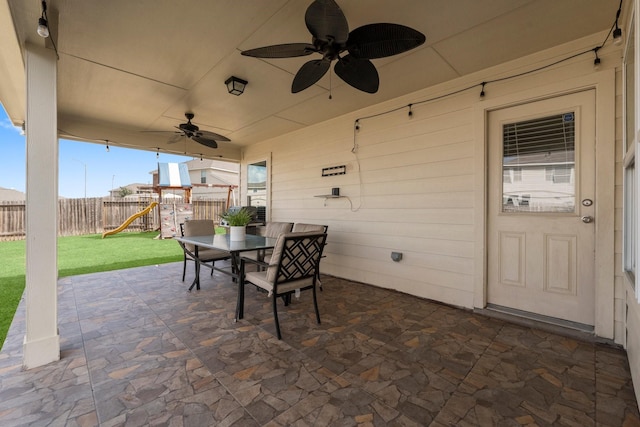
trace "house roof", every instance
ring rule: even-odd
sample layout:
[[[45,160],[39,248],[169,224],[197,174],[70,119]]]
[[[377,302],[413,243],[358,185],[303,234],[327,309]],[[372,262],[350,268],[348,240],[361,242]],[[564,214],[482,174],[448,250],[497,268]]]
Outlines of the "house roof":
[[[380,90],[373,95],[351,88],[331,72],[307,89],[292,95],[290,86],[297,71],[308,59],[320,59],[317,53],[307,58],[259,59],[240,55],[243,50],[274,44],[312,41],[303,19],[310,0],[271,0],[170,2],[51,0],[47,1],[50,29],[58,50],[58,128],[62,137],[166,152],[239,160],[241,147],[258,142],[432,86],[571,41],[590,36],[602,40],[614,22],[619,0],[396,0],[337,0],[352,30],[368,23],[389,22],[409,26],[426,35],[426,43],[406,53],[373,61],[380,77]],[[26,110],[24,50],[28,44],[54,49],[50,39],[38,37],[35,28],[41,14],[40,1],[0,0],[0,99],[14,125],[23,124]],[[231,142],[220,142],[215,150],[190,140],[168,143],[177,125],[185,122],[185,112],[193,112],[199,128],[226,136]],[[231,74],[249,81],[245,93],[239,97],[228,94],[224,82]]]
[[[17,190],[0,187],[0,201],[22,201],[26,200],[26,194]]]

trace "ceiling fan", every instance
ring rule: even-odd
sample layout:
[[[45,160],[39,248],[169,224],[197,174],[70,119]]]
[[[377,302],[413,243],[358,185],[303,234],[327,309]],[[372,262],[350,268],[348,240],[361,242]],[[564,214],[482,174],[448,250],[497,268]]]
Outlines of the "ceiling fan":
[[[301,67],[294,78],[292,85],[292,93],[300,92],[319,81],[329,69],[332,61],[337,60],[334,70],[337,75],[349,85],[364,92],[373,93],[377,92],[379,85],[379,78],[376,68],[370,60],[399,54],[414,48],[424,43],[426,39],[424,35],[416,30],[399,24],[379,23],[364,25],[350,32],[345,15],[334,0],[314,0],[305,13],[305,23],[312,36],[312,43],[294,43],[273,45],[242,51],[242,55],[260,58],[284,58],[304,56],[320,52],[322,59],[309,61]],[[349,53],[341,56],[345,52]]]
[[[190,122],[194,118],[194,114],[188,112],[184,114],[187,119],[187,123],[183,123],[175,128],[179,131],[145,131],[148,132],[170,132],[174,133],[167,143],[175,143],[179,141],[183,138],[188,138],[208,147],[213,148],[217,148],[218,146],[216,141],[229,142],[230,139],[216,133],[200,130],[198,126]]]

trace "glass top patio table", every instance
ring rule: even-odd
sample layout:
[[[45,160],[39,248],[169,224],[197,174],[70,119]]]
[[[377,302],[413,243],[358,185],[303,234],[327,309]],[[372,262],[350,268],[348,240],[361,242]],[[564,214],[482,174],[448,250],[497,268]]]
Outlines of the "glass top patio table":
[[[189,291],[195,286],[198,291],[200,288],[200,266],[203,264],[212,269],[230,275],[238,285],[238,291],[236,313],[236,322],[241,316],[242,310],[240,304],[243,290],[241,286],[239,263],[240,253],[250,251],[258,251],[259,255],[263,255],[265,250],[274,248],[278,238],[272,238],[254,235],[246,235],[244,240],[240,241],[230,241],[230,234],[215,234],[215,235],[180,237],[174,237],[186,251],[185,244],[190,244],[195,246],[195,250],[192,254],[196,265],[195,277]],[[231,256],[232,266],[231,271],[202,263],[198,257],[198,252],[199,248],[204,248],[215,249],[229,252]]]
[[[254,251],[258,251],[258,257],[264,256],[264,250],[274,248],[278,238],[273,238],[255,235],[247,234],[244,240],[238,241],[232,241],[229,234],[214,234],[216,235],[193,236],[177,236],[173,239],[178,241],[184,250],[190,253],[194,259],[196,266],[196,272],[194,280],[188,291],[191,291],[194,287],[200,291],[200,266],[203,265],[214,270],[230,275],[234,280],[239,282],[239,260],[241,252]],[[229,252],[232,264],[231,271],[218,267],[204,263],[199,258],[199,248],[219,250]],[[195,250],[192,252],[187,250],[185,244],[195,245]]]
[[[248,251],[271,249],[276,245],[277,238],[273,238],[247,234],[244,240],[240,241],[230,241],[230,234],[216,234],[214,235],[182,237],[175,237],[175,240],[187,244],[191,244],[201,248],[217,249],[230,252],[233,255],[241,252]]]

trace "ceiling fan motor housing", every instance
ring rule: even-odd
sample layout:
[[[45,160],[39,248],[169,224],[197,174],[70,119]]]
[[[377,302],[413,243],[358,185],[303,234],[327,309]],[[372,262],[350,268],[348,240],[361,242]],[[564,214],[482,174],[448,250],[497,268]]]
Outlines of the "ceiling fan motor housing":
[[[193,113],[185,113],[185,116],[188,120],[188,122],[179,125],[179,128],[184,131],[193,133],[198,131],[199,127],[191,123],[191,119],[195,118]]]

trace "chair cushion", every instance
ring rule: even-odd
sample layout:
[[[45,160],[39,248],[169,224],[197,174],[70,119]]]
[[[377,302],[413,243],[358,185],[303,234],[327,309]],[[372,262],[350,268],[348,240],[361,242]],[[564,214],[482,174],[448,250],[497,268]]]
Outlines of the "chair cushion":
[[[230,258],[230,253],[228,252],[215,249],[204,249],[198,251],[198,256],[202,262],[220,260]]]
[[[310,232],[308,231],[324,232],[326,227],[326,226],[322,225],[312,224],[298,223],[294,223],[292,231],[295,232]]]
[[[277,263],[280,259],[283,249],[285,239],[287,235],[283,232],[278,238],[271,254],[271,260],[275,260],[277,262],[271,265],[267,268],[266,273],[265,279],[267,282],[274,283],[276,278],[277,270]]]
[[[248,272],[245,276],[245,280],[267,291],[270,297],[273,293],[273,282],[270,282],[266,279],[267,275],[267,271],[261,271],[257,272]],[[313,278],[306,278],[304,279],[285,283],[278,285],[278,293],[281,294],[309,286],[313,285]]]
[[[267,237],[277,238],[283,233],[291,232],[294,223],[286,222],[268,222],[265,227],[263,233],[264,236]]]
[[[194,236],[211,235],[215,233],[215,228],[213,220],[207,219],[209,220],[189,220],[184,223],[184,230],[185,236]]]
[[[212,235],[215,234],[215,226],[213,220],[189,220],[184,223],[184,237]],[[188,250],[193,252],[195,249],[194,245],[189,244],[185,244],[185,246]]]
[[[298,233],[315,234],[319,232],[324,232],[327,227],[323,225],[309,224],[295,223],[291,232],[292,233]],[[269,263],[273,257],[273,250],[266,250],[264,255],[263,262]],[[245,256],[252,259],[257,260],[257,253],[251,253]]]

